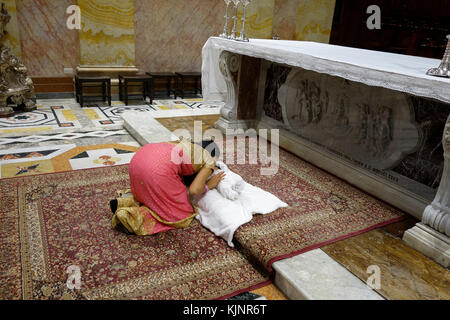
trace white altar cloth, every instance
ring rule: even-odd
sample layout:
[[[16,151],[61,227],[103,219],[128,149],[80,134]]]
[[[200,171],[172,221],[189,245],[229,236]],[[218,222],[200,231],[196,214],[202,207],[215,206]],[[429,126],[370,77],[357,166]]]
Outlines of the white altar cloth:
[[[430,76],[426,75],[427,70],[440,66],[441,60],[367,50],[319,43],[312,42],[298,41],[251,39],[248,43],[224,39],[212,36],[203,47],[202,56],[202,88],[205,101],[225,101],[226,93],[226,83],[219,69],[219,55],[224,50],[238,54],[265,59],[270,61],[343,78],[373,86],[378,86],[415,95],[439,100],[450,104],[450,79]]]

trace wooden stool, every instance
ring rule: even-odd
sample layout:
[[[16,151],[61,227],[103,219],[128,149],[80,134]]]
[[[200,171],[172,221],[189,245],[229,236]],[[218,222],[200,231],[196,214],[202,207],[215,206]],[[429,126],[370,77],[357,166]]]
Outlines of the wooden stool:
[[[111,78],[106,76],[102,77],[98,77],[80,76],[76,75],[75,78],[76,100],[83,108],[86,97],[87,98],[94,99],[90,101],[98,101],[100,97],[104,103],[107,99],[110,107],[111,105]],[[90,84],[85,87],[88,88],[102,88],[102,96],[88,96],[84,95],[83,89],[85,84]]]
[[[167,82],[167,94],[170,99],[172,92],[174,95],[174,99],[176,99],[176,92],[172,87],[172,80],[175,80],[175,74],[170,72],[147,72],[147,76],[148,75],[152,77],[152,95],[153,99],[154,99],[156,91],[155,81],[158,80],[166,80]]]
[[[136,94],[128,94],[128,87],[138,87],[143,86],[143,91],[142,95],[144,100],[148,97],[150,98],[150,104],[154,103],[153,102],[153,98],[151,94],[151,88],[150,88],[152,77],[145,75],[132,75],[128,76],[123,75],[119,75],[119,99],[125,102],[126,105],[128,105],[130,95],[131,96],[139,96]],[[135,84],[129,84],[133,82]]]
[[[201,73],[199,72],[176,72],[176,93],[180,92],[182,99],[184,99],[185,93],[185,80],[188,79],[194,79],[195,83],[195,87],[194,88],[195,94],[197,94],[197,92],[202,92],[201,85]],[[179,80],[181,80],[181,90],[179,84]]]

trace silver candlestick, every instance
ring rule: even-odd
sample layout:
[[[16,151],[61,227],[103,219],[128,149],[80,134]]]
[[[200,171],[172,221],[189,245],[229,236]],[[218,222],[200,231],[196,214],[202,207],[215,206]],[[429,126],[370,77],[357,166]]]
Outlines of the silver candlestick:
[[[241,0],[241,2],[243,6],[243,11],[242,26],[240,36],[238,39],[240,41],[244,41],[248,42],[249,40],[245,35],[246,14],[246,7],[250,4],[251,0]]]
[[[225,21],[224,32],[219,36],[226,39],[230,38],[229,31],[229,25],[228,27],[229,21],[229,13],[228,15],[229,10],[229,6],[231,2],[231,0],[224,0],[226,4],[226,10]]]
[[[442,77],[450,77],[450,35],[447,36],[448,41],[445,53],[442,61],[439,67],[430,69],[427,73],[427,75]]]
[[[232,0],[234,4],[234,14],[233,18],[234,22],[231,37],[231,39],[235,40],[237,39],[236,36],[237,18],[237,15],[238,7],[241,1],[239,0]]]

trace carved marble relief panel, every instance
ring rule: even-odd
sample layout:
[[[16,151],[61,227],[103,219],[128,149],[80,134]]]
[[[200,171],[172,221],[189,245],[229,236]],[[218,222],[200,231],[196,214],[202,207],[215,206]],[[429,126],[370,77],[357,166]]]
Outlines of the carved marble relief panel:
[[[379,176],[428,198],[433,197],[441,179],[444,161],[442,143],[442,134],[450,109],[450,105],[377,87],[372,87],[338,78],[301,69],[272,64],[267,70],[263,108],[266,116],[278,121],[282,127],[313,143],[330,151]]]
[[[406,95],[380,88],[372,87],[338,78],[300,69],[294,69],[290,73],[285,82],[278,91],[278,100],[282,108],[283,120],[286,127],[300,136],[336,152],[349,156],[353,159],[369,165],[374,168],[381,170],[389,169],[396,165],[408,154],[414,152],[420,142],[420,131],[414,119],[413,107]]]

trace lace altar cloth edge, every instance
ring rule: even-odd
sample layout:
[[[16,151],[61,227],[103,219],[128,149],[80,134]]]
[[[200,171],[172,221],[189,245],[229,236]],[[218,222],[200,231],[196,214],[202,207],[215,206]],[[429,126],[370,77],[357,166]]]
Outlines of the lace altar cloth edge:
[[[263,59],[274,62],[343,78],[371,86],[376,86],[420,96],[439,100],[446,103],[450,103],[450,79],[430,76],[426,75],[427,70],[440,66],[441,60],[412,56],[339,46],[313,42],[278,40],[252,39],[248,42],[242,42],[224,39],[212,36],[205,44],[202,51],[203,62],[202,67],[202,79],[203,93],[205,101],[224,101],[226,96],[226,83],[219,69],[219,57],[222,50]]]

